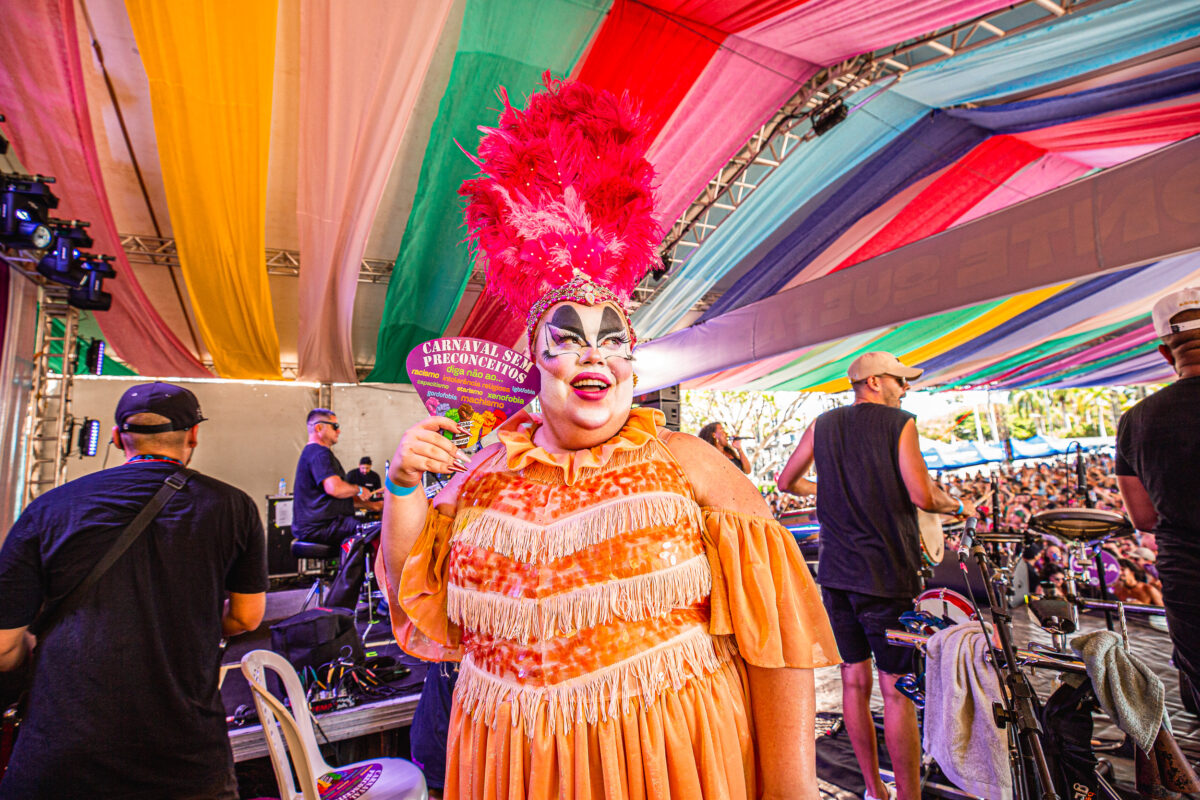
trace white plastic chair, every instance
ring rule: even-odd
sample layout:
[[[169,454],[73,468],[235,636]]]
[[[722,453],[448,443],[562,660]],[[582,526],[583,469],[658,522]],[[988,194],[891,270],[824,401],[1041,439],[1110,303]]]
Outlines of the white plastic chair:
[[[295,670],[287,660],[278,654],[267,650],[256,650],[248,653],[241,659],[241,668],[250,686],[267,743],[281,798],[285,800],[333,800],[339,797],[354,797],[360,800],[427,800],[428,794],[423,774],[413,763],[397,758],[371,759],[335,768],[325,763],[317,744],[305,693]],[[264,669],[274,670],[283,682],[291,707],[291,713],[266,687]],[[323,792],[319,790],[318,783],[323,777],[327,785]],[[292,766],[301,785],[298,790],[293,779]],[[361,786],[371,780],[364,793]]]

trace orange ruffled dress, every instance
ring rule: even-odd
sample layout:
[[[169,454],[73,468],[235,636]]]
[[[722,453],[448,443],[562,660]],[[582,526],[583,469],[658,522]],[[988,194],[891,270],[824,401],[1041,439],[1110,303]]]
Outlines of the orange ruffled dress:
[[[555,456],[532,443],[536,421],[500,435],[504,448],[476,468],[462,486],[453,518],[432,510],[400,577],[399,596],[408,620],[397,614],[396,635],[403,649],[423,658],[462,661],[450,721],[445,797],[490,800],[526,798],[754,798],[758,781],[745,665],[810,668],[839,663],[838,654],[816,587],[790,533],[772,520],[699,506],[681,468],[659,437],[659,413],[635,408],[619,435],[599,447]]]

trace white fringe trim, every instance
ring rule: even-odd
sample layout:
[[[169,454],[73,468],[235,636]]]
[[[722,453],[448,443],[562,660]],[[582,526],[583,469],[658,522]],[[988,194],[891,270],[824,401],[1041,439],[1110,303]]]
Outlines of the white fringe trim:
[[[489,550],[522,562],[553,561],[603,542],[621,534],[655,526],[672,526],[689,519],[698,533],[703,525],[699,507],[691,498],[672,492],[643,492],[610,500],[547,524],[540,524],[490,509],[483,509],[472,515],[473,507],[464,508],[459,518],[465,520],[453,537],[453,541]]]
[[[448,586],[448,615],[452,621],[471,631],[526,643],[534,638],[545,639],[606,623],[615,618],[634,621],[665,615],[673,610],[693,605],[711,593],[711,571],[707,557],[702,554],[676,565],[653,572],[598,584],[541,598],[516,598],[497,593],[466,589],[453,584]]]
[[[691,679],[712,673],[731,660],[736,651],[724,637],[712,637],[703,626],[695,626],[676,637],[622,662],[556,685],[523,685],[508,679],[497,677],[476,666],[470,654],[463,658],[455,691],[456,700],[466,714],[494,727],[497,707],[503,702],[510,702],[513,727],[523,720],[527,734],[533,732],[538,714],[548,713],[551,733],[558,724],[568,731],[576,723],[595,724],[631,710],[633,701],[639,699],[647,706],[666,690],[679,691]]]

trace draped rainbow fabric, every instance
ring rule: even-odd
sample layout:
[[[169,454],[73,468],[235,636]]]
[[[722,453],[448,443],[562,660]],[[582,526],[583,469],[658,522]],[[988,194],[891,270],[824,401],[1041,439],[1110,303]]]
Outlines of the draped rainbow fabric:
[[[440,105],[423,163],[414,202],[389,286],[377,343],[375,367],[368,381],[407,383],[405,360],[413,346],[443,333],[461,297],[474,262],[463,241],[461,206],[456,189],[476,169],[459,147],[474,150],[480,136],[477,126],[494,124],[498,106],[495,90],[503,85],[516,102],[538,86],[546,69],[560,76],[568,73],[592,36],[609,2],[605,0],[509,0],[501,4],[488,0],[467,0],[462,30],[449,81]]]
[[[114,296],[111,310],[96,314],[105,338],[118,356],[144,376],[212,377],[194,355],[168,328],[145,295],[121,247],[99,165],[83,81],[73,0],[49,0],[33,3],[5,3],[0,39],[5,65],[0,72],[0,108],[6,112],[13,147],[29,170],[56,178],[53,190],[61,202],[54,216],[90,222],[88,231],[94,242],[93,252],[115,256],[116,278],[106,281],[104,289]]]
[[[915,135],[914,122],[929,109],[983,97],[999,97],[1009,92],[1024,91],[1136,58],[1200,33],[1200,0],[1171,4],[1135,0],[1113,7],[1077,14],[911,72],[887,92],[864,104],[875,92],[863,93],[850,99],[851,117],[815,142],[809,142],[791,157],[717,229],[652,302],[639,309],[634,320],[641,336],[660,336],[673,328],[699,298],[727,274],[747,273],[738,283],[740,289],[749,282],[760,284],[748,294],[727,295],[706,314],[709,318],[754,297],[765,297],[787,283],[792,264],[781,266],[783,272],[762,280],[776,264],[763,262],[763,247],[792,230],[809,225],[808,214],[794,212],[797,198],[809,200],[848,173],[855,165],[901,135]],[[913,101],[907,119],[895,112],[910,97]],[[867,134],[875,119],[888,122],[876,135]],[[1084,98],[1080,102],[1086,109],[1095,98]],[[1021,110],[1026,116],[1038,109]]]
[[[276,29],[276,0],[126,0],[126,6],[149,82],[160,161],[176,244],[199,329],[220,377],[243,379],[281,378],[279,346],[265,263],[265,204]]]
[[[303,265],[299,275],[298,322],[300,379],[324,382],[357,382],[350,332],[360,263],[392,163],[395,158],[443,26],[450,12],[451,0],[355,0],[349,3],[303,0],[300,7],[301,49],[299,148],[297,212]]]
[[[802,4],[803,0],[658,0],[650,4],[635,0],[616,0],[590,46],[586,59],[578,66],[572,77],[593,87],[620,95],[626,93],[639,102],[650,123],[649,137],[653,140],[664,128],[726,38],[735,31]],[[461,335],[490,339],[508,345],[514,344],[524,331],[517,314],[486,293],[478,299],[461,331]]]

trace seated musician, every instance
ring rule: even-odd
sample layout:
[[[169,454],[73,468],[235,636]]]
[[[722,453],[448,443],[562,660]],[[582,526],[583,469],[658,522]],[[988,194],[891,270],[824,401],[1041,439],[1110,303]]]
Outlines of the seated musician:
[[[335,546],[356,533],[358,526],[354,509],[361,508],[377,512],[382,509],[382,501],[371,501],[368,488],[348,482],[340,462],[330,449],[340,437],[340,426],[334,413],[328,409],[316,408],[307,417],[308,440],[297,465],[294,483],[293,534],[296,539]]]

